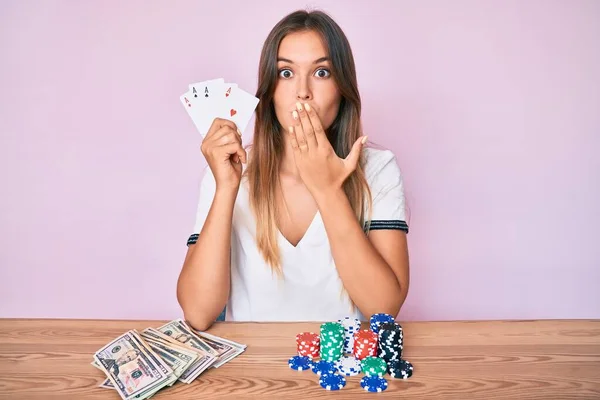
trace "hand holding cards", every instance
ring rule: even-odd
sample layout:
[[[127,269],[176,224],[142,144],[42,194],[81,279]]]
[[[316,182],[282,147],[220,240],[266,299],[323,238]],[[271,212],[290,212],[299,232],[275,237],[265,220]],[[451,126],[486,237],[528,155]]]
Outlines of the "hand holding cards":
[[[213,80],[191,84],[188,92],[180,96],[180,100],[203,138],[201,149],[214,176],[217,187],[235,191],[239,188],[243,168],[241,163],[247,163],[247,154],[242,145],[242,133],[245,129],[259,101],[256,97],[238,88],[237,84],[227,83],[221,78]]]
[[[216,79],[190,84],[188,92],[180,96],[180,100],[200,133],[204,138],[207,134],[209,129],[215,118],[221,118],[229,120],[235,123],[238,129],[243,133],[249,122],[259,101],[256,97],[241,89],[234,83],[225,83],[223,78]]]

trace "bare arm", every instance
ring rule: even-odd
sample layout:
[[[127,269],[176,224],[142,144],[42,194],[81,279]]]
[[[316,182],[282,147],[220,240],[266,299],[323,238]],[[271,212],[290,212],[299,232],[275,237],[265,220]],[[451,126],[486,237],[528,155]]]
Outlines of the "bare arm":
[[[193,327],[199,330],[205,330],[210,327],[226,305],[230,290],[230,261],[231,231],[233,211],[237,191],[226,190],[222,191],[217,190],[206,220],[196,243],[189,246],[177,285],[177,297],[185,318]]]
[[[339,189],[317,199],[323,219],[337,269],[346,290],[363,315],[367,316],[384,311],[396,317],[407,296],[409,284],[409,264],[405,233],[397,230],[379,231],[371,231],[369,240],[358,222],[343,190]]]
[[[202,153],[206,159],[214,178],[214,186],[208,184],[210,180],[205,179],[207,184],[202,188],[200,205],[202,212],[206,211],[211,192],[215,193],[202,224],[196,243],[189,246],[177,284],[177,298],[187,322],[198,330],[205,330],[210,327],[226,305],[230,290],[230,254],[233,211],[242,175],[242,162],[247,162],[247,155],[241,144],[241,133],[233,122],[219,118],[215,118],[201,146]]]

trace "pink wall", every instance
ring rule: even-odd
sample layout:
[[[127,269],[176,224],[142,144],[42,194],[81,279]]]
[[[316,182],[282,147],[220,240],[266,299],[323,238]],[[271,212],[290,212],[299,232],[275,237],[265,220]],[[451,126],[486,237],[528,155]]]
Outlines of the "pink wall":
[[[403,320],[600,318],[600,247],[598,243],[600,184],[600,1],[389,1],[323,1],[307,3],[331,13],[346,32],[354,50],[364,108],[364,126],[371,139],[395,151],[404,173],[411,215],[410,226],[411,289],[401,316]],[[260,49],[271,27],[288,12],[308,4],[276,1],[6,1],[0,3],[0,163],[2,194],[0,198],[0,317],[129,318],[174,318],[180,316],[174,288],[194,222],[200,174],[205,164],[199,149],[200,137],[178,100],[190,82],[220,77],[254,93]]]

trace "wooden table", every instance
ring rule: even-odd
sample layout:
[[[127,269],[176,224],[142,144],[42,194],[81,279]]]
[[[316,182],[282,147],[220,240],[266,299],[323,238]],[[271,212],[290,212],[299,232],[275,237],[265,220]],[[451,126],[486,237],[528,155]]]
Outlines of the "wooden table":
[[[408,399],[454,398],[459,399],[600,399],[600,320],[541,320],[537,321],[403,322],[405,340],[404,358],[414,363],[414,375],[408,380],[389,379],[389,389],[382,393],[366,393],[359,385],[360,376],[349,377],[346,387],[338,392],[327,392],[319,386],[317,376],[309,371],[299,372],[288,369],[287,360],[295,351],[295,333],[309,330],[318,331],[319,323],[217,323],[208,332],[249,345],[244,353],[220,368],[208,370],[190,385],[178,383],[157,393],[152,399],[264,398],[287,399],[390,397]],[[112,339],[132,328],[140,330],[149,326],[158,327],[166,321],[58,320],[0,319],[0,399],[119,399],[117,392],[96,387],[104,380],[104,375],[90,364],[94,352]]]

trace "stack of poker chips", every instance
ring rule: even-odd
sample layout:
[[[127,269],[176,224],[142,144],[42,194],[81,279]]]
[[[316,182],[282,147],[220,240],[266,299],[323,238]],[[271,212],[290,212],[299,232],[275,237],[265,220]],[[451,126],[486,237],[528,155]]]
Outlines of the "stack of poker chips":
[[[344,327],[344,339],[343,352],[347,354],[353,353],[354,349],[354,334],[360,330],[361,324],[359,319],[350,317],[346,317],[337,321]]]
[[[312,359],[319,357],[320,345],[320,338],[318,334],[311,332],[303,332],[296,335],[296,339],[298,355],[302,356],[306,356]]]
[[[401,326],[395,322],[387,322],[381,324],[379,327],[377,356],[388,362],[401,359],[403,347],[403,331]]]
[[[370,356],[363,359],[361,363],[362,370],[365,375],[361,380],[360,384],[363,389],[370,392],[381,392],[386,390],[388,386],[387,380],[383,376],[387,373],[388,367],[386,361],[378,357]]]
[[[299,354],[287,360],[290,368],[299,371],[304,371],[310,369],[319,376],[319,385],[327,390],[339,390],[345,387],[347,382],[346,377],[358,375],[362,372],[364,376],[360,381],[360,385],[365,391],[374,392],[382,392],[388,388],[388,381],[383,377],[388,373],[391,378],[407,379],[413,375],[413,365],[402,358],[403,342],[403,330],[390,314],[379,313],[372,316],[370,320],[370,329],[360,331],[360,321],[349,317],[333,322],[327,322],[321,325],[319,335],[311,332],[303,332],[295,336]],[[314,360],[320,356],[320,360]]]
[[[337,322],[326,322],[321,325],[320,330],[320,359],[332,362],[338,360],[342,357],[343,353],[344,330],[342,325]]]
[[[370,330],[360,330],[355,333],[354,338],[354,348],[352,353],[356,359],[361,360],[369,356],[377,356],[377,349],[378,335],[374,332]]]

